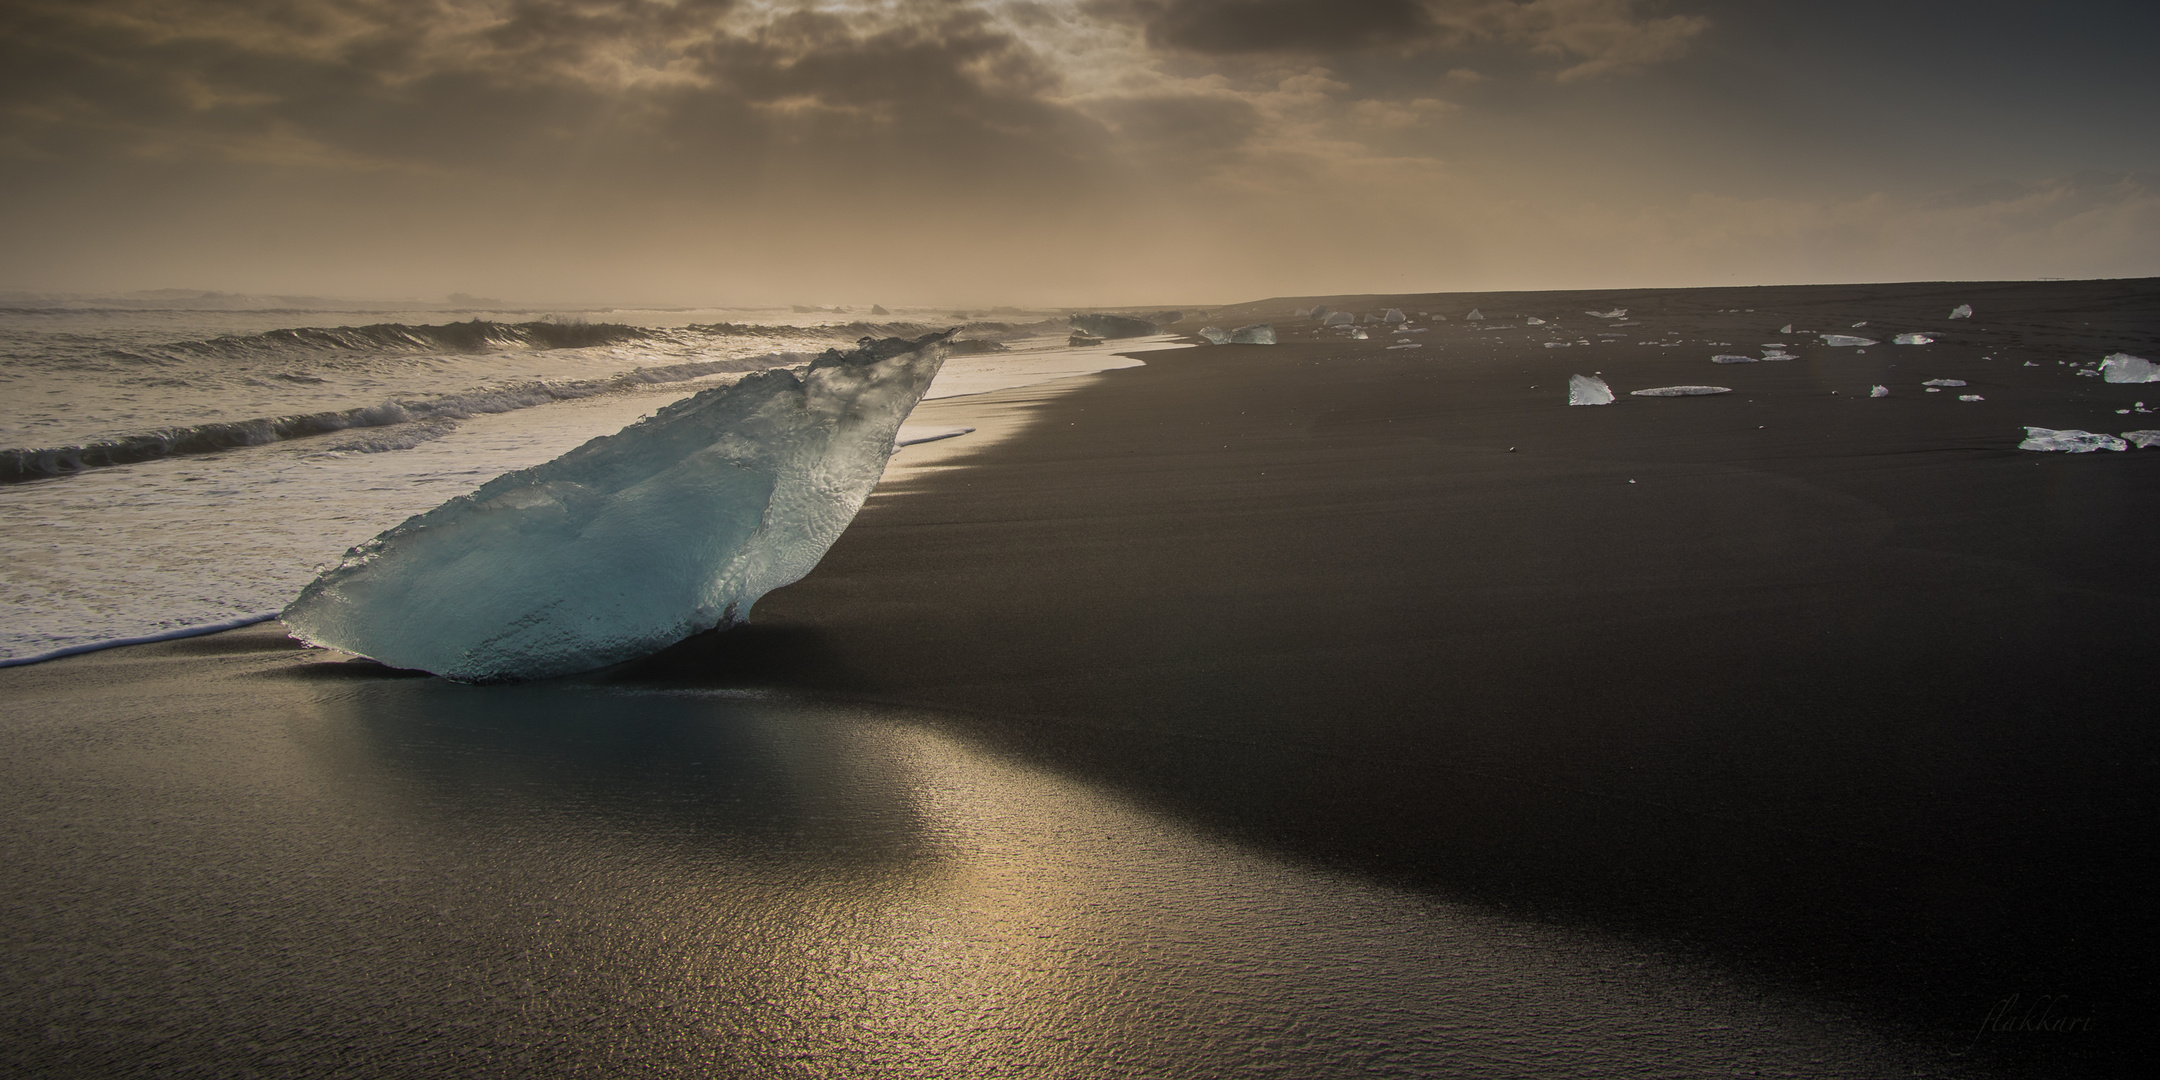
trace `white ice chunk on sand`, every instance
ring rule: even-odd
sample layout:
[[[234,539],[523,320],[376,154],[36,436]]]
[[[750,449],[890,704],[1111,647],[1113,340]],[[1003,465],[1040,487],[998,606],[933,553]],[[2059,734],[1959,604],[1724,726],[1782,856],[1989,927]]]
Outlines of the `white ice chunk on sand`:
[[[1311,315],[1313,309],[1301,307],[1294,310],[1293,315],[1300,318],[1307,317]]]
[[[1889,396],[1889,391],[1886,385],[1878,385],[1872,386],[1869,396],[1872,398],[1881,398]]]
[[[1609,385],[1601,378],[1576,374],[1569,377],[1569,405],[1608,405],[1614,402],[1615,396]]]
[[[1796,355],[1785,351],[1781,348],[1765,347],[1762,359],[1766,361],[1790,361],[1798,359]]]
[[[1852,328],[1857,328],[1866,327],[1868,323],[1867,319],[1850,324]]]
[[[1703,396],[1730,393],[1732,389],[1723,387],[1698,385],[1678,385],[1637,390],[1630,392],[1635,396],[1664,397]]]
[[[1474,308],[1465,318],[1469,320],[1483,321],[1485,317],[1480,310]]]
[[[1927,334],[1919,333],[1904,333],[1894,336],[1893,343],[1899,345],[1925,345],[1934,343],[1935,339]]]
[[[1713,357],[1711,362],[1719,364],[1731,364],[1754,363],[1759,362],[1758,357],[1734,354],[1721,354]]]
[[[1794,328],[1793,324],[1789,323],[1779,329],[1779,333],[1787,335],[1794,333]]]
[[[2160,430],[2137,430],[2122,433],[2122,438],[2140,448],[2150,448],[2160,444]]]
[[[1931,379],[1923,382],[1922,386],[1935,387],[1962,387],[1969,384],[1964,380],[1952,379]]]
[[[2126,451],[2129,445],[2121,438],[2074,429],[2051,429],[2027,426],[2025,439],[2018,445],[2021,450],[2083,453],[2103,450]]]
[[[1973,315],[1973,310],[1969,304],[1960,304],[1951,311],[1948,318],[1953,319],[1970,319]]]
[[[1546,320],[1535,317],[1528,317],[1526,320],[1526,325],[1539,326],[1546,325]]]
[[[1544,347],[1549,349],[1554,348],[1570,347],[1572,343],[1566,342],[1557,342],[1550,341],[1542,343]]]
[[[1368,340],[1370,335],[1365,331],[1360,329],[1354,331],[1351,335],[1352,339],[1357,340]]]
[[[687,398],[611,436],[595,439],[548,463],[500,476],[349,551],[341,565],[316,578],[281,615],[296,636],[309,642],[470,682],[538,678],[588,670],[644,656],[697,632],[743,622],[759,597],[808,573],[854,517],[884,471],[900,427],[942,366],[944,334],[916,340],[886,339],[849,352],[829,351],[804,370],[768,370]]]
[[[1351,325],[1355,323],[1355,318],[1350,312],[1334,312],[1324,317],[1323,326]]]
[[[1975,394],[1959,395],[1958,400],[1965,402],[1976,402],[1984,400],[1983,396]]]
[[[2118,352],[2103,359],[2100,365],[2100,370],[2106,382],[2122,384],[2160,382],[2160,366],[2148,360],[2125,353]]]
[[[1822,334],[1821,337],[1826,345],[1834,347],[1863,347],[1876,344],[1874,340],[1858,336],[1837,334]]]
[[[1197,333],[1199,337],[1214,345],[1221,345],[1231,342],[1231,333],[1218,327],[1202,327]]]
[[[1597,318],[1612,319],[1621,319],[1627,317],[1628,309],[1616,308],[1606,312],[1599,312],[1586,310],[1585,313]]]
[[[1401,310],[1396,308],[1389,308],[1384,315],[1381,321],[1391,324],[1398,324],[1408,322],[1407,318]]]
[[[1230,335],[1230,343],[1269,345],[1276,345],[1276,336],[1272,324],[1251,324],[1234,329]]]

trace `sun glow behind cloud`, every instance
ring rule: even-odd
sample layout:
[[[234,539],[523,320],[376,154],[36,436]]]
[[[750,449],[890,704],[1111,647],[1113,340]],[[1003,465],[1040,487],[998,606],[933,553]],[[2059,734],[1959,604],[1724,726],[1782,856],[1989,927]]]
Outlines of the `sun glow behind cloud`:
[[[684,300],[881,296],[903,301],[1109,302],[1348,290],[1716,283],[1927,276],[2056,276],[2152,273],[2160,210],[2149,174],[2094,169],[2093,155],[2004,155],[2002,167],[1953,182],[1900,167],[1881,135],[1850,141],[1851,169],[1823,167],[1841,139],[1772,94],[1808,88],[1813,60],[1750,64],[1741,14],[1635,0],[1080,0],[924,0],[809,5],[729,0],[260,0],[26,0],[0,15],[0,221],[18,240],[0,261],[0,286],[35,289],[197,284],[263,290],[417,295],[454,289],[560,297]],[[1762,116],[1720,113],[1751,93]]]

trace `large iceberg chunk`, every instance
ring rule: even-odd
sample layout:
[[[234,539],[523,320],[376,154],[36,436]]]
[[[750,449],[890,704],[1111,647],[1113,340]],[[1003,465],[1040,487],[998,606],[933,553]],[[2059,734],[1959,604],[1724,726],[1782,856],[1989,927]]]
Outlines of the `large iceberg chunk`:
[[[1337,311],[1327,315],[1323,321],[1323,326],[1334,326],[1351,325],[1355,323],[1355,316],[1350,313]]]
[[[2150,448],[2160,444],[2160,430],[2139,430],[2123,432],[2121,437],[2140,448]]]
[[[1218,327],[1209,326],[1201,328],[1196,335],[1213,345],[1228,344],[1231,340],[1231,333]]]
[[[2103,359],[2099,368],[2105,381],[2111,383],[2141,383],[2160,382],[2160,366],[2148,360],[2125,353],[2118,352]]]
[[[1614,393],[1605,381],[1598,377],[1576,374],[1569,377],[1569,405],[1607,405],[1613,403],[1615,399]]]
[[[1969,319],[1973,317],[1973,310],[1969,304],[1960,304],[1951,311],[1948,318],[1953,319]]]
[[[2026,426],[2026,437],[2019,445],[2018,449],[2036,451],[2056,451],[2082,453],[2102,450],[2127,451],[2128,445],[2123,439],[2104,434],[2098,434],[2076,429],[2048,429],[2040,427]]]
[[[1391,324],[1405,323],[1407,318],[1400,308],[1388,308],[1382,317],[1383,322]]]
[[[1236,328],[1230,333],[1230,343],[1272,345],[1277,343],[1275,333],[1272,324],[1253,324]]]
[[[915,340],[865,340],[857,351],[828,351],[802,372],[771,370],[689,397],[612,436],[595,439],[553,461],[503,476],[362,544],[306,588],[281,616],[296,636],[310,642],[470,682],[539,678],[593,669],[648,654],[699,631],[742,622],[762,595],[807,574],[850,522],[881,476],[900,427],[943,364],[945,334]]]

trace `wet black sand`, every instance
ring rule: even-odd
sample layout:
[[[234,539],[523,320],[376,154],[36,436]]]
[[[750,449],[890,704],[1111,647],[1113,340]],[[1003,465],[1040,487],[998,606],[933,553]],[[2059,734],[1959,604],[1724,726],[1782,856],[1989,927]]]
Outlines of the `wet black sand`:
[[[1312,333],[1279,302],[1216,319],[1274,318],[1285,344],[1165,353],[1048,402],[1023,437],[867,509],[813,576],[766,599],[748,631],[686,645],[629,676],[822,688],[972,713],[966,730],[1245,838],[1443,894],[1674,942],[1948,1040],[2012,996],[2093,1020],[2075,1033],[1991,1033],[1984,1048],[2020,1068],[2095,1068],[2151,1050],[2156,733],[2153,627],[2160,626],[2160,452],[2051,456],[2014,450],[2023,424],[2121,431],[2156,419],[2113,412],[2160,390],[2076,377],[2056,362],[2151,350],[2160,328],[2160,288],[2138,282],[1334,300],[1349,310],[1444,310],[1453,317],[1411,351]],[[1606,333],[1583,308],[1631,307],[1634,340],[1729,340],[1734,348],[1491,345],[1460,318],[1474,304],[1500,325],[1519,311]],[[1932,346],[1831,349],[1774,330],[1791,321],[1804,331],[1940,333]],[[1623,394],[1612,408],[1561,407],[1566,374],[1597,369]],[[1789,341],[1801,362],[1720,366],[1708,356]],[[1731,396],[1630,399],[1627,389],[1677,383],[1727,384]],[[1970,390],[1923,393],[1930,377],[1966,378]],[[1942,317],[1966,301],[1983,313],[1970,323]]]
[[[2123,431],[2155,418],[2113,413],[2160,387],[2109,386],[2056,365],[2160,342],[2154,282],[1357,299],[1452,315],[1409,351],[1308,332],[1282,302],[1215,316],[1222,325],[1273,317],[1286,343],[1158,353],[1061,394],[1016,393],[1037,422],[949,468],[896,472],[812,576],[763,600],[750,624],[606,674],[530,687],[463,687],[288,648],[269,626],[0,671],[5,1068],[48,1074],[1216,1075],[1261,1067],[1303,1075],[2135,1075],[2153,1047],[2151,630],[2160,614],[2160,451],[2071,456],[2014,451],[2021,424]],[[1585,335],[1612,331],[1579,313],[1620,305],[1638,318],[1621,344],[1542,349],[1514,314],[1541,314]],[[1940,331],[1936,346],[1833,351],[1763,329],[1840,330],[1865,318],[1871,332]],[[1793,342],[1801,362],[1714,367],[1702,341]],[[1565,376],[1597,370],[1624,394],[1611,408],[1564,407]],[[1633,400],[1629,388],[1706,381],[1739,391],[1713,399]],[[1920,391],[1928,377],[1966,378],[1982,403]],[[1469,330],[1472,305],[1512,330]]]

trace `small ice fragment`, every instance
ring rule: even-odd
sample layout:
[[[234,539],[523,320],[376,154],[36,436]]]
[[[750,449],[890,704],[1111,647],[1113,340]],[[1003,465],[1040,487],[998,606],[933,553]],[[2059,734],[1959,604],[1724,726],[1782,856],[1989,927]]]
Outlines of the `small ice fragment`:
[[[1423,346],[1417,343],[1411,343],[1390,345],[1387,348],[1391,350],[1416,349]]]
[[[1609,385],[1601,378],[1576,374],[1569,377],[1569,405],[1608,405],[1614,402],[1615,396]]]
[[[1937,387],[1961,387],[1969,384],[1964,380],[1952,379],[1931,379],[1923,382],[1922,386]]]
[[[1953,319],[1969,319],[1974,315],[1970,304],[1960,304],[1951,311],[1948,318]]]
[[[2101,361],[2100,370],[2106,382],[2120,384],[2160,382],[2160,366],[2149,360],[2119,352],[2108,356]]]
[[[1966,402],[1977,402],[1985,399],[1980,395],[1973,394],[1959,395],[1958,400]]]
[[[1381,321],[1391,324],[1398,324],[1408,322],[1407,318],[1401,310],[1396,308],[1389,308],[1384,314]]]
[[[1754,363],[1758,362],[1758,358],[1750,356],[1733,354],[1721,354],[1713,357],[1712,362],[1718,364],[1731,364]]]
[[[1637,390],[1630,392],[1635,396],[1667,397],[1700,396],[1730,393],[1732,389],[1723,387],[1698,385],[1678,385]]]
[[[1272,324],[1252,324],[1234,329],[1230,335],[1230,342],[1242,344],[1273,345],[1277,343],[1276,337]]]
[[[1354,330],[1351,335],[1352,339],[1359,340],[1368,340],[1369,336],[1365,330]]]
[[[1355,322],[1355,318],[1352,314],[1345,312],[1333,312],[1324,317],[1323,326],[1336,326],[1351,325]]]
[[[2019,445],[2018,449],[2036,451],[2057,451],[2075,453],[2086,453],[2100,450],[2125,451],[2130,447],[2122,438],[2075,429],[2048,429],[2040,427],[2025,426],[2026,438]],[[2141,447],[2150,444],[2140,442]]]
[[[2040,366],[2035,362],[2027,361],[2021,366],[2028,367],[2036,367]]]
[[[1903,333],[1895,336],[1894,343],[1900,345],[1924,345],[1934,343],[1935,339],[1927,334],[1919,333]]]
[[[2150,448],[2160,444],[2160,430],[2151,430],[2126,431],[2121,437],[2140,448]]]
[[[1834,347],[1863,347],[1876,344],[1875,340],[1856,336],[1836,334],[1822,334],[1821,337],[1826,345]]]
[[[1535,317],[1526,317],[1526,324],[1535,326],[1546,325],[1546,320]]]
[[[1762,360],[1767,361],[1789,361],[1799,359],[1796,355],[1777,348],[1766,348]]]
[[[1585,313],[1595,317],[1607,319],[1621,319],[1627,317],[1628,309],[1616,308],[1606,312],[1586,311]]]
[[[1884,385],[1879,384],[1872,386],[1869,396],[1872,398],[1882,398],[1889,396],[1889,389]]]
[[[1469,320],[1482,321],[1485,317],[1479,309],[1474,308],[1465,318]]]
[[[1369,313],[1364,315],[1360,321],[1364,324],[1370,325],[1381,321],[1379,317]]]
[[[1217,327],[1202,327],[1196,334],[1211,344],[1218,345],[1229,343],[1231,336],[1229,332]]]
[[[1929,387],[1924,391],[1927,393],[1938,393],[1942,392],[1942,389],[1938,387]]]
[[[1780,334],[1788,335],[1794,333],[1794,328],[1793,324],[1789,323],[1783,326],[1779,331]]]
[[[2099,377],[2102,373],[2093,369],[2085,369],[2081,368],[2074,373],[2079,376],[2092,377]]]
[[[1863,320],[1850,325],[1854,328],[1859,328],[1867,326],[1868,324],[1867,320]]]
[[[1569,347],[1573,343],[1565,342],[1555,342],[1549,341],[1542,344],[1549,349],[1556,348]]]

